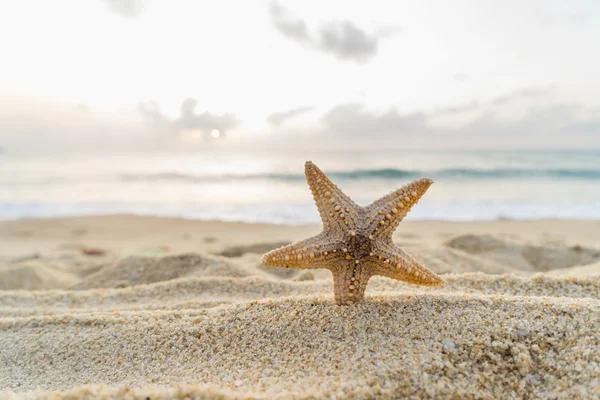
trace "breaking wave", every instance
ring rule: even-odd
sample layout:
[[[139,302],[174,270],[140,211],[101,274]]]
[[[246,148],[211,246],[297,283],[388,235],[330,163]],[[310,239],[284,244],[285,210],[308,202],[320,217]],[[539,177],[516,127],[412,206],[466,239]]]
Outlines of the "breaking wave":
[[[414,179],[422,177],[428,177],[434,179],[459,179],[463,180],[476,179],[561,179],[600,180],[600,169],[459,169],[423,170],[409,170],[389,168],[381,169],[364,169],[347,171],[327,172],[328,176],[335,180],[355,180],[378,179],[386,180],[409,179]],[[196,175],[181,173],[164,172],[152,174],[123,174],[118,178],[124,182],[151,181],[167,181],[198,182],[232,180],[265,180],[288,181],[303,181],[305,178],[303,174],[291,173],[274,173],[223,175]]]

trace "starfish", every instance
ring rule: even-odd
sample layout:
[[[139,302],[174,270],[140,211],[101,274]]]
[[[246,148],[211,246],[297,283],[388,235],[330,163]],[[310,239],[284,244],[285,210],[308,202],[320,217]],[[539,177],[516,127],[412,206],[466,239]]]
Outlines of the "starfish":
[[[321,217],[323,226],[322,232],[313,237],[270,251],[262,256],[261,263],[265,266],[306,269],[326,268],[330,270],[333,276],[335,301],[339,304],[345,304],[363,299],[368,281],[374,274],[418,285],[431,286],[443,286],[445,280],[424,266],[393,243],[392,234],[402,220],[432,184],[432,180],[425,178],[416,180],[385,196],[365,207],[358,206],[334,184],[327,177],[318,167],[308,160],[305,165],[305,175]]]

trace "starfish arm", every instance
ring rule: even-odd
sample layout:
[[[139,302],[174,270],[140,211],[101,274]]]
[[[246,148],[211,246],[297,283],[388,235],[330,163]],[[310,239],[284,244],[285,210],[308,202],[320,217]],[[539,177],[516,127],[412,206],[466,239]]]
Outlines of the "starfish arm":
[[[273,250],[263,255],[261,259],[261,263],[266,266],[285,268],[312,269],[323,268],[327,268],[330,263],[337,259],[343,260],[344,256],[341,250],[338,242],[328,241],[324,234],[319,235]]]
[[[334,184],[329,179],[318,167],[308,160],[305,165],[305,172],[306,178],[312,193],[323,223],[324,231],[335,232],[341,232],[347,230],[349,226],[356,226],[361,216],[362,209],[346,195]]]
[[[374,256],[378,261],[373,268],[374,274],[417,285],[430,286],[443,286],[445,282],[443,278],[438,275],[424,266],[407,253],[393,244],[382,247],[378,247],[374,252]]]
[[[383,197],[366,207],[366,211],[368,216],[372,221],[369,228],[375,232],[375,236],[382,237],[391,235],[410,210],[426,192],[433,182],[432,180],[425,178],[421,178],[403,186],[399,189]]]
[[[364,265],[355,263],[355,261],[343,259],[335,263],[329,268],[333,274],[334,294],[336,303],[341,304],[346,304],[350,302],[355,302],[363,299],[365,291],[368,281],[372,275],[371,270]]]

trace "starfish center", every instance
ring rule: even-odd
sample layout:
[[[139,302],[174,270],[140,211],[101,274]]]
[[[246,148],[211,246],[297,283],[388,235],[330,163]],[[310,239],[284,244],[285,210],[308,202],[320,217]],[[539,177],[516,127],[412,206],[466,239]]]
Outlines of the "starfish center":
[[[361,234],[357,234],[353,235],[348,235],[344,242],[349,254],[353,255],[353,258],[357,260],[361,260],[369,256],[369,255],[373,250],[373,241],[366,236]]]

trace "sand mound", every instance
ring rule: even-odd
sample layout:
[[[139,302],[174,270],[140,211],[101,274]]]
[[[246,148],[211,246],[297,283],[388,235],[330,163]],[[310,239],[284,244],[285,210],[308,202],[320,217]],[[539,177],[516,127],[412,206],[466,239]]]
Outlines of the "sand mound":
[[[466,252],[449,247],[435,248],[433,249],[425,247],[407,247],[406,250],[414,257],[420,260],[429,268],[439,274],[448,273],[471,272],[483,272],[489,274],[522,273],[519,269],[501,264],[486,258],[470,254]]]
[[[239,257],[247,253],[251,253],[262,254],[274,249],[287,245],[291,243],[290,241],[276,241],[278,242],[266,243],[260,243],[248,245],[233,246],[227,248],[218,254],[227,257]]]
[[[562,269],[558,269],[548,272],[548,275],[555,276],[570,276],[577,277],[596,276],[600,276],[600,261],[595,263],[582,266],[577,266],[569,268]]]
[[[600,260],[600,250],[588,249],[576,246],[570,248],[541,246],[525,246],[521,253],[523,257],[539,271],[549,271],[551,270],[589,264]]]
[[[478,254],[490,252],[497,250],[505,250],[509,245],[504,241],[491,235],[467,235],[459,236],[450,240],[446,243],[448,247],[456,248],[472,254]]]
[[[1,328],[4,349],[0,366],[0,386],[26,391],[39,387],[45,390],[63,390],[93,382],[97,384],[139,386],[144,385],[213,384],[244,397],[257,393],[272,398],[290,394],[306,397],[385,396],[389,397],[416,396],[500,397],[511,392],[517,396],[550,397],[561,395],[590,395],[599,389],[600,357],[598,351],[597,327],[600,322],[600,301],[533,297],[477,296],[449,294],[397,294],[372,298],[353,307],[336,306],[329,298],[320,297],[249,302],[211,310],[141,312],[4,319]],[[156,397],[149,389],[144,389],[147,396]]]
[[[118,263],[106,266],[95,273],[86,277],[79,283],[73,286],[74,289],[105,288],[125,287],[139,284],[150,283],[169,280],[185,276],[245,276],[249,275],[219,259],[208,256],[196,254],[183,254],[181,255],[163,257],[159,258],[132,256]]]
[[[7,265],[0,268],[0,290],[9,290],[14,288],[18,288],[30,290],[52,288],[66,288],[76,283],[79,279],[76,275],[52,266],[41,260],[27,260],[14,265]]]
[[[560,246],[535,246],[518,243],[488,235],[464,235],[455,238],[445,243],[449,247],[461,250],[487,259],[514,269],[544,272],[549,270],[569,268],[573,266],[589,264],[600,260],[600,250],[575,246],[570,247]]]

